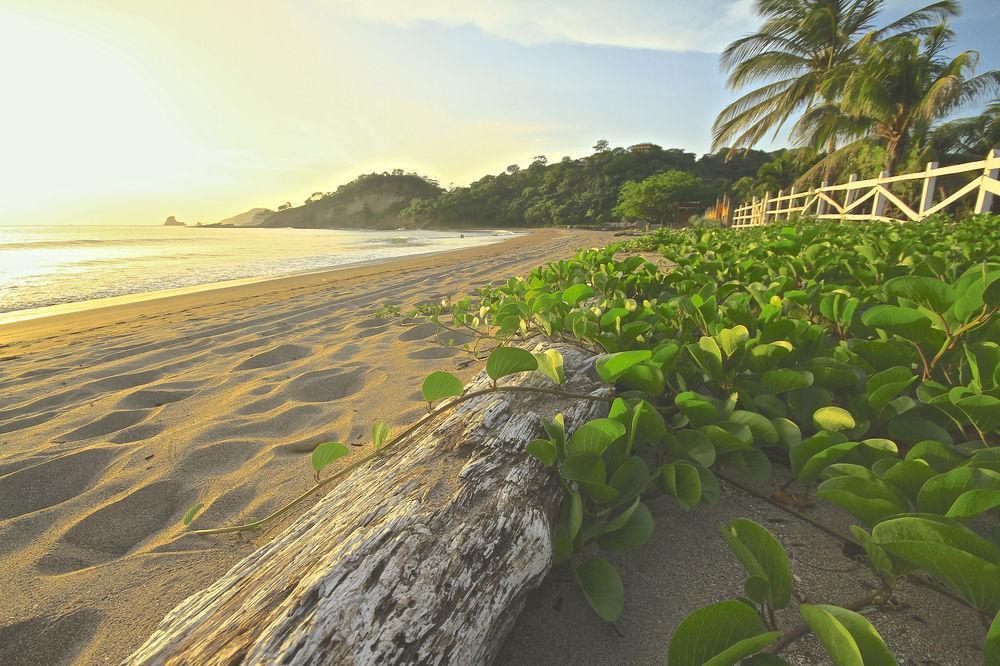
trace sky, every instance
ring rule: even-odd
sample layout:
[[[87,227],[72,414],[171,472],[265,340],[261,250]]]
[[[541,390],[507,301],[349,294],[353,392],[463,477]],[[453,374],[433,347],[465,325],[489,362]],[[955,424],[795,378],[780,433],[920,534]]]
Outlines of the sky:
[[[587,154],[598,138],[623,147],[644,140],[701,154],[710,148],[712,119],[733,96],[718,65],[718,52],[731,40],[756,28],[751,0],[492,0],[296,0],[195,2],[187,0],[5,0],[0,6],[0,71],[6,94],[0,106],[0,224],[154,224],[172,215],[185,222],[213,222],[256,206],[273,208],[286,200],[298,205],[313,191],[330,191],[361,173],[402,168],[435,177],[444,185],[460,185],[542,154],[551,160]],[[963,15],[954,22],[961,47],[981,50],[983,68],[1000,68],[1000,1],[965,0]],[[919,3],[888,0],[886,19],[914,8]],[[786,139],[780,135],[761,148],[781,147]]]

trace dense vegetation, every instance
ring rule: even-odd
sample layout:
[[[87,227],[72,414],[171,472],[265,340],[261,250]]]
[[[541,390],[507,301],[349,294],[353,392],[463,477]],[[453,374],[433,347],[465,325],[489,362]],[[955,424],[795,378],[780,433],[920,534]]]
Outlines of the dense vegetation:
[[[554,391],[563,380],[559,352],[534,355],[512,345],[545,339],[600,351],[594,368],[616,396],[606,417],[582,424],[547,423],[548,438],[526,443],[526,450],[557,473],[566,492],[553,543],[556,563],[566,565],[598,615],[613,622],[624,608],[624,589],[611,563],[593,553],[592,546],[619,552],[643,545],[654,527],[647,499],[665,492],[686,510],[716,500],[729,470],[768,479],[774,465],[788,466],[800,484],[852,514],[859,522],[851,531],[882,587],[847,607],[801,604],[799,613],[839,664],[895,664],[878,633],[857,609],[889,606],[897,579],[928,573],[993,624],[986,646],[987,664],[1000,655],[1000,414],[1000,218],[983,216],[954,223],[936,219],[908,225],[869,223],[862,225],[807,222],[745,230],[697,229],[658,232],[623,247],[590,250],[454,302],[424,306],[415,313],[492,345],[485,368],[502,391],[502,377],[536,369],[551,378]],[[669,664],[732,664],[759,652],[781,651],[802,629],[778,626],[773,610],[789,606],[793,584],[785,551],[766,528],[738,519],[722,535],[749,573],[743,597],[699,609],[679,626],[670,643]],[[439,371],[425,381],[424,396],[430,402],[463,395],[460,381]],[[616,257],[623,251],[654,251],[677,264],[665,273],[641,256]],[[770,654],[751,663],[787,663]]]
[[[436,198],[416,201],[404,212],[415,224],[422,226],[474,226],[503,227],[585,225],[603,225],[621,219],[613,210],[619,200],[619,191],[627,181],[640,181],[661,172],[675,170],[693,174],[703,183],[695,209],[704,208],[704,204],[728,189],[730,183],[745,176],[754,176],[760,167],[770,159],[770,154],[754,150],[738,155],[727,161],[725,151],[705,155],[700,158],[689,152],[649,145],[637,149],[607,148],[606,142],[599,142],[593,155],[577,159],[567,157],[550,165],[542,158],[537,158],[524,170],[512,164],[503,174],[485,176],[467,187],[457,187]]]

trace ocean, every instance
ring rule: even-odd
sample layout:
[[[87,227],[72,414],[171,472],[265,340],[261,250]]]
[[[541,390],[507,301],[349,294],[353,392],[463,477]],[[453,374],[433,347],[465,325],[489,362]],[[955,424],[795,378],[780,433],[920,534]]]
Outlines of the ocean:
[[[232,281],[313,272],[352,264],[488,244],[510,237],[506,232],[384,231],[174,227],[160,226],[67,226],[0,227],[0,322],[28,318],[51,311],[53,306],[72,304],[87,308],[92,301]]]

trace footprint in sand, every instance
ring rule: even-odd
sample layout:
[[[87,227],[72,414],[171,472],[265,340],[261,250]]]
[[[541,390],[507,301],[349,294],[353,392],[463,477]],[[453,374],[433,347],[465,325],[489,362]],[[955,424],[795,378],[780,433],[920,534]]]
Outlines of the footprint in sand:
[[[378,377],[373,376],[370,366],[362,365],[349,370],[334,369],[314,371],[305,373],[289,381],[286,387],[287,394],[294,399],[304,402],[326,402],[340,399],[357,393],[362,390],[369,381],[378,381]]]
[[[108,440],[113,443],[120,444],[131,443],[151,438],[163,432],[166,428],[165,424],[157,423],[142,423],[134,427],[127,428],[116,433]]]
[[[158,481],[149,484],[82,517],[62,535],[54,551],[47,554],[38,562],[38,567],[43,573],[52,574],[66,573],[102,563],[122,556],[141,543],[170,524],[183,505],[183,484],[173,481]]]
[[[232,440],[211,444],[196,446],[183,455],[181,467],[192,470],[199,475],[214,476],[224,472],[235,470],[258,454],[265,445],[258,440]]]
[[[371,318],[356,323],[353,327],[360,330],[355,335],[359,338],[364,338],[380,334],[384,332],[390,323],[390,319]]]
[[[330,359],[340,361],[352,359],[358,352],[361,348],[359,344],[350,343],[342,346],[334,351],[329,357]]]
[[[162,376],[162,372],[154,370],[118,375],[96,380],[88,383],[81,387],[81,389],[101,393],[101,392],[122,390],[148,384],[158,379]]]
[[[105,469],[116,453],[113,449],[90,449],[29,466],[0,477],[0,497],[6,498],[0,504],[0,520],[13,518],[56,505],[73,498],[85,491],[96,477]]]
[[[260,414],[270,411],[286,403],[287,399],[281,392],[280,394],[255,400],[236,409],[234,413],[241,416]]]
[[[54,619],[48,616],[40,616],[20,621],[0,628],[0,663],[10,666],[21,664],[43,664],[74,663],[79,653],[91,640],[103,616],[99,611],[83,608]]]
[[[220,347],[214,350],[223,355],[237,353],[258,347],[266,344],[270,341],[266,338],[262,338],[233,344],[228,346]]]
[[[53,411],[49,412],[44,412],[23,418],[9,421],[5,423],[0,424],[0,434],[5,433],[12,432],[39,424],[58,416],[58,412]]]
[[[432,359],[437,359],[449,357],[459,354],[462,350],[456,347],[450,347],[435,346],[413,351],[407,354],[408,358],[417,360]]]
[[[311,348],[299,345],[289,344],[284,344],[249,358],[235,367],[235,371],[264,368],[289,362],[301,359],[313,352]]]
[[[144,409],[142,410],[122,410],[114,411],[86,425],[80,427],[66,434],[60,439],[64,441],[77,441],[106,435],[135,425],[146,419],[152,410]]]
[[[433,335],[438,332],[439,327],[432,322],[427,322],[412,327],[399,335],[398,340],[406,342],[425,339]]]
[[[194,394],[194,391],[171,390],[159,390],[155,388],[144,389],[131,393],[120,401],[117,406],[127,409],[148,409],[179,401],[187,398]]]

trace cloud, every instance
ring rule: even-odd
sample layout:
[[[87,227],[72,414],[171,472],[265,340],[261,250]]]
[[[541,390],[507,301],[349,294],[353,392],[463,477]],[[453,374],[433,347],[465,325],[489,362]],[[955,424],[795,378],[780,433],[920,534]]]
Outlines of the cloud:
[[[609,2],[605,0],[552,0],[545,2],[530,0],[505,0],[501,2],[484,2],[472,0],[380,0],[325,0],[324,5],[342,15],[405,27],[425,21],[450,26],[472,25],[489,34],[525,45],[561,43],[675,51],[718,52],[735,37],[748,32],[756,25],[751,0],[631,0],[627,2]]]

